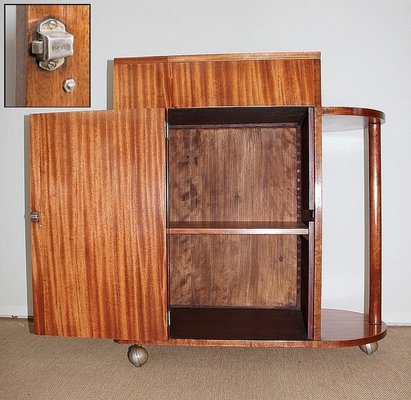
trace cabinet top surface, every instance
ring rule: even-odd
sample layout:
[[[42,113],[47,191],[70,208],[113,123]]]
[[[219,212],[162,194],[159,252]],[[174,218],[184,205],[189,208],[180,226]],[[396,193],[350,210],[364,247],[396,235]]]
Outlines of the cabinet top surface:
[[[216,61],[255,60],[291,59],[320,59],[322,53],[318,52],[269,52],[265,53],[243,53],[221,54],[208,54],[186,55],[155,56],[119,58],[114,59],[114,64],[146,63],[149,62],[159,62],[163,61],[176,62]]]
[[[334,106],[330,107],[322,107],[323,120],[323,124],[322,128],[324,132],[347,131],[366,128],[369,123],[374,123],[385,124],[385,113],[381,111],[373,109],[356,107],[337,107]]]

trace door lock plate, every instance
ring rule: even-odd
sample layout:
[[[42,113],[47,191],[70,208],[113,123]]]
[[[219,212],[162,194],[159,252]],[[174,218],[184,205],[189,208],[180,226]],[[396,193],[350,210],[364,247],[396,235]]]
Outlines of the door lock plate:
[[[35,40],[33,40],[31,48],[32,54],[36,55],[39,66],[43,69],[49,71],[55,70],[65,63],[65,58],[74,55],[74,39],[73,35],[67,32],[64,23],[56,19],[46,19],[38,25]]]

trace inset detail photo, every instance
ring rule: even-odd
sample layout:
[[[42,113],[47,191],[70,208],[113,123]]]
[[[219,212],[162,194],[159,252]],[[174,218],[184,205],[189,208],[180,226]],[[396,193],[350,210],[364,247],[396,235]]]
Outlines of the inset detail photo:
[[[5,107],[90,107],[90,31],[91,9],[90,4],[69,4],[59,5],[33,4],[27,5],[6,4],[4,9],[5,43],[5,64],[4,68],[5,92],[4,103]]]

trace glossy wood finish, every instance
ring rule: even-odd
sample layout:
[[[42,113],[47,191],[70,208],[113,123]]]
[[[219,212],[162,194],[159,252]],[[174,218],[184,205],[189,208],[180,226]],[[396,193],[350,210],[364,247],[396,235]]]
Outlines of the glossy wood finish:
[[[205,340],[183,339],[170,339],[168,343],[174,345],[193,346],[254,347],[267,347],[288,348],[292,347],[301,348],[329,348],[357,346],[377,341],[383,339],[387,332],[387,327],[384,322],[380,325],[370,325],[368,322],[368,316],[360,313],[338,310],[322,309],[322,325],[321,340],[303,340],[299,341],[285,340],[270,341],[222,340]]]
[[[381,324],[382,267],[382,244],[381,211],[381,138],[380,123],[374,123],[370,122],[368,130],[369,141],[369,240],[370,244],[369,267],[369,320],[371,324]]]
[[[147,107],[146,103],[151,107],[195,107],[225,106],[306,105],[320,106],[321,101],[319,53],[264,53],[262,54],[231,54],[127,58],[114,60],[114,109],[125,108]]]
[[[169,65],[161,59],[156,62],[126,63],[120,62],[116,59],[114,63],[113,90],[113,109],[120,109],[151,108],[168,108],[170,103],[169,100]]]
[[[17,70],[16,105],[26,107],[90,107],[90,5],[36,5],[17,5]],[[38,66],[35,56],[31,55],[30,50],[37,26],[41,21],[53,17],[65,23],[67,31],[74,35],[74,56],[66,58],[64,65],[53,71],[45,71]],[[76,88],[68,94],[63,88],[63,83],[68,77],[76,80]]]
[[[170,306],[191,306],[250,307],[258,308],[275,307],[283,307],[296,308],[298,295],[297,288],[297,236],[292,235],[171,235],[169,241]]]
[[[322,107],[323,119],[323,131],[326,132],[354,130],[368,128],[368,123],[378,123],[382,124],[385,123],[385,114],[381,111],[372,109],[353,107]]]
[[[322,174],[321,170],[322,124],[320,62],[320,53],[266,53],[262,54],[232,54],[155,57],[114,59],[114,108],[134,108],[141,100],[136,98],[137,92],[130,90],[133,80],[146,81],[144,75],[144,65],[161,64],[163,69],[152,79],[163,84],[155,84],[158,88],[154,96],[150,94],[150,105],[155,106],[163,106],[165,97],[170,108],[224,106],[280,106],[284,105],[297,106],[306,105],[315,107],[313,118],[315,124],[313,132],[314,142],[313,152],[315,160],[312,170],[315,184],[314,194],[315,216],[314,317],[314,338],[319,339],[321,335],[321,274],[322,252],[321,236],[322,230],[322,201],[321,190]],[[157,95],[158,103],[154,103]]]
[[[369,240],[370,244],[369,255],[369,320],[370,324],[381,324],[382,267],[382,234],[381,211],[381,126],[385,121],[385,114],[381,111],[371,109],[347,107],[323,107],[323,118],[325,127],[330,131],[339,131],[368,128],[368,168],[369,178],[368,182],[369,198],[368,210],[369,216]]]
[[[387,325],[383,322],[378,325],[369,324],[367,315],[360,313],[348,311],[328,309],[322,309],[322,340],[308,340],[294,341],[288,340],[264,341],[242,340],[207,340],[185,339],[169,339],[166,344],[186,346],[213,346],[232,347],[291,348],[333,348],[357,346],[378,341],[384,338],[387,332]],[[129,343],[126,340],[122,343]]]
[[[252,221],[248,222],[240,221],[198,221],[193,222],[171,222],[167,232],[172,235],[185,234],[193,235],[198,234],[216,235],[220,234],[235,235],[242,234],[251,235],[259,235],[263,234],[268,235],[308,235],[308,227],[304,224],[300,222],[291,222],[277,221],[273,222],[267,221]]]
[[[166,318],[167,307],[165,213],[165,165],[164,110],[104,111],[76,113],[38,114],[30,117],[31,141],[31,209],[39,211],[41,216],[40,223],[32,223],[32,259],[35,331],[39,334],[82,337],[127,339],[152,342],[164,341],[167,335]]]
[[[277,59],[278,60],[224,61],[203,61],[171,62],[169,67],[171,75],[171,107],[237,106],[290,105],[316,105],[320,103],[320,94],[317,88],[317,78],[319,74],[319,64],[318,60],[305,59],[301,60],[296,59],[290,60]]]

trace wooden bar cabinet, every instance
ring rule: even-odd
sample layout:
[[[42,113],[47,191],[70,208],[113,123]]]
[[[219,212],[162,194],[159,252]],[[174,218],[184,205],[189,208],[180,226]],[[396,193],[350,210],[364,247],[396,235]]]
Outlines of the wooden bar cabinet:
[[[124,343],[135,343],[129,350],[129,358],[134,365],[141,366],[148,357],[142,344],[272,347],[342,347],[359,345],[368,355],[375,351],[387,328],[381,318],[381,241],[380,126],[386,118],[382,112],[368,109],[321,106],[320,53],[269,53],[259,54],[204,55],[116,59],[114,63],[114,110],[32,115],[30,120],[31,138],[31,181],[32,258],[35,334],[111,339]],[[369,137],[370,287],[369,314],[321,308],[321,245],[322,207],[321,139],[323,130],[345,130],[367,128]]]

